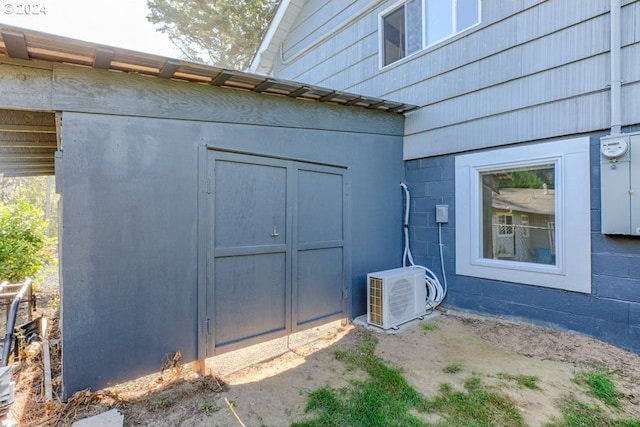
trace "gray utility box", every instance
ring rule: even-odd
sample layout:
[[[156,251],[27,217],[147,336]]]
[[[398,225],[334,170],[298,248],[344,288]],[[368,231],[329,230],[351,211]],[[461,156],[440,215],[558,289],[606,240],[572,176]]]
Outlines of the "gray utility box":
[[[627,135],[607,136],[600,139],[601,190],[601,234],[616,234],[640,236],[640,134],[628,134]]]

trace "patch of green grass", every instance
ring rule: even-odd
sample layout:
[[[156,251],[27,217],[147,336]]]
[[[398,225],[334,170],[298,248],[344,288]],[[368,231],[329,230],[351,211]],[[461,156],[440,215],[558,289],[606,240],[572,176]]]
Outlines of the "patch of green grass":
[[[437,425],[443,427],[457,427],[461,426],[472,427],[526,427],[524,419],[519,411],[508,397],[484,385],[479,377],[472,377],[465,382],[465,392],[456,391],[448,384],[441,385],[438,396],[428,405],[429,409],[440,414],[444,419]]]
[[[305,413],[316,413],[313,419],[292,423],[293,427],[324,427],[345,426],[416,427],[425,425],[420,419],[410,413],[412,409],[424,411],[425,399],[407,383],[399,370],[388,366],[374,354],[377,341],[373,335],[368,334],[356,349],[340,349],[334,351],[334,356],[353,368],[360,368],[368,374],[369,378],[363,381],[352,381],[350,386],[338,389],[333,389],[327,386],[321,388],[311,393],[308,398]]]
[[[520,386],[534,390],[540,390],[538,383],[540,379],[536,376],[518,375],[503,373],[498,373],[497,377],[504,380],[514,381]]]
[[[461,363],[457,362],[453,362],[443,368],[443,372],[449,374],[454,374],[458,373],[462,371],[464,366]]]
[[[428,323],[423,323],[421,326],[422,330],[426,332],[432,331],[438,329],[438,325],[436,323],[432,322],[426,322]]]
[[[565,401],[560,408],[563,416],[562,420],[555,420],[547,424],[546,427],[630,427],[640,427],[640,420],[628,419],[623,418],[619,419],[614,419],[605,414],[601,408],[588,405],[574,399]]]
[[[617,391],[614,383],[609,372],[602,370],[592,370],[581,373],[575,377],[575,381],[580,384],[585,384],[593,395],[609,406],[617,408],[620,407],[620,399],[623,395]]]
[[[465,381],[465,392],[455,392],[449,384],[443,384],[435,400],[427,400],[409,385],[399,370],[389,366],[374,354],[377,341],[373,335],[368,334],[357,348],[334,350],[333,355],[353,369],[361,369],[369,375],[366,380],[351,381],[350,385],[339,389],[335,389],[325,386],[309,394],[305,412],[314,414],[313,418],[293,423],[292,427],[362,427],[415,427],[428,425],[414,414],[434,412],[441,416],[441,420],[436,426],[444,427],[525,427],[524,420],[521,414],[509,398],[483,384],[479,377],[473,377]],[[463,366],[458,364],[454,371]]]

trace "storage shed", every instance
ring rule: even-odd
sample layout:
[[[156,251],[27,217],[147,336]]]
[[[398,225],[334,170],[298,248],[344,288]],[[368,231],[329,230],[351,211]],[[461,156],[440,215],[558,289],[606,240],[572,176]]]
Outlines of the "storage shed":
[[[64,397],[84,388],[95,389],[158,370],[165,355],[179,350],[186,363],[365,311],[366,272],[399,265],[402,250],[401,201],[403,115],[412,106],[125,50],[0,25],[0,172],[6,175],[56,174],[56,189],[61,195],[60,273]]]

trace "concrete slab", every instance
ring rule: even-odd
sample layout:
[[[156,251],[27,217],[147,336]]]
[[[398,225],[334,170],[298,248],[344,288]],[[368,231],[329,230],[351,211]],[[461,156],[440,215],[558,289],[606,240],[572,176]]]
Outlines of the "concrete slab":
[[[252,365],[275,358],[292,350],[298,347],[309,345],[318,340],[321,340],[324,335],[340,327],[342,321],[338,320],[287,336],[262,343],[206,359],[206,366],[219,376],[224,377]]]
[[[113,409],[112,410],[105,412],[101,414],[78,421],[72,424],[72,427],[122,427],[124,423],[124,416],[117,411],[119,410]]]
[[[371,331],[379,333],[394,334],[400,333],[406,329],[410,326],[418,323],[431,320],[440,316],[440,311],[436,310],[432,310],[431,312],[420,317],[407,322],[400,325],[396,328],[386,329],[381,328],[367,323],[367,314],[358,317],[353,320],[353,324],[363,327]]]

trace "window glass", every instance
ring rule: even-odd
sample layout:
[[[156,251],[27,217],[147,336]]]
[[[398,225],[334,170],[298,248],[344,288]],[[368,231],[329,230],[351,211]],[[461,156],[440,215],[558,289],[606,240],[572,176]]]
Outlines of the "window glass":
[[[382,66],[388,65],[416,52],[421,50],[428,46],[452,36],[480,22],[480,0],[407,0],[398,7],[381,15],[382,61]]]
[[[404,6],[402,6],[387,15],[383,18],[384,60],[384,66],[397,61],[405,56],[404,39],[405,24],[404,19],[405,17]]]
[[[406,26],[407,50],[406,54],[409,55],[422,49],[422,0],[412,0],[407,2],[405,7],[406,13],[405,20],[407,24]]]
[[[555,168],[554,163],[536,166],[488,171],[481,174],[481,198],[482,250],[483,258],[555,265],[555,217],[556,213],[555,192]],[[521,223],[515,223],[514,218],[519,219]]]
[[[425,5],[426,9],[426,22],[425,26],[426,32],[426,44],[430,45],[453,34],[454,32],[452,27],[453,23],[453,0],[427,0]]]
[[[478,23],[479,23],[479,0],[457,0],[456,19],[456,33],[463,30]]]

